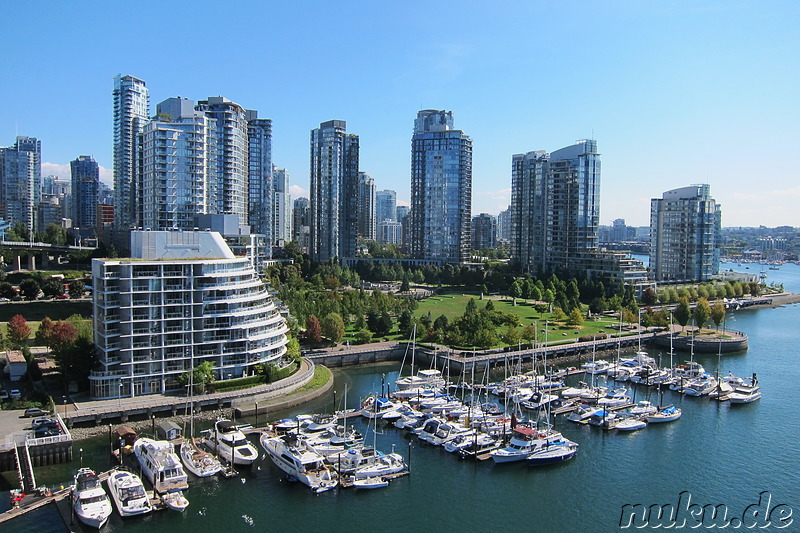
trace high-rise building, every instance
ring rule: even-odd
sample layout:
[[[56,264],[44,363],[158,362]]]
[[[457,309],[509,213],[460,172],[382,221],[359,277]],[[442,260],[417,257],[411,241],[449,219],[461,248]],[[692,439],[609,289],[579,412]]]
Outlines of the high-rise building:
[[[157,105],[157,117],[146,125],[141,136],[142,146],[142,177],[140,186],[142,202],[142,226],[151,230],[174,229],[192,230],[195,225],[194,219],[196,215],[210,212],[214,204],[212,188],[217,175],[217,122],[201,111],[195,110],[195,102],[185,98],[170,98]]]
[[[179,380],[181,375],[202,363],[211,363],[216,380],[222,381],[253,375],[255,366],[277,361],[285,354],[288,329],[248,258],[235,256],[218,232],[134,231],[131,236],[132,259],[94,259],[92,263],[94,338],[100,368],[90,375],[91,395],[96,398],[131,397],[157,393],[180,392],[183,388]]]
[[[524,267],[546,272],[576,269],[573,261],[580,252],[597,248],[599,219],[600,162],[595,140],[583,140],[573,145],[548,154],[544,150],[514,155],[512,159],[512,204],[511,208],[512,242],[512,253]]]
[[[273,164],[273,198],[272,221],[272,228],[273,238],[275,243],[282,243],[287,242],[293,239],[292,232],[292,207],[291,196],[289,192],[289,176],[286,169],[281,169]]]
[[[302,253],[309,253],[310,247],[310,203],[308,198],[300,197],[295,200],[293,204],[292,223],[292,239],[298,246]]]
[[[411,220],[411,233],[408,237],[411,253],[416,258],[452,263],[467,262],[470,256],[472,157],[472,141],[463,131],[453,129],[453,115],[451,111],[437,110],[423,110],[418,112],[412,137]]]
[[[497,218],[497,240],[499,244],[501,242],[506,244],[510,242],[511,238],[511,206],[500,212]]]
[[[336,257],[341,258],[354,257],[356,253],[358,230],[358,183],[359,139],[358,135],[346,133],[346,121],[333,120],[320,123],[320,127],[311,131],[310,142],[310,256],[314,262],[325,262]]]
[[[82,236],[90,236],[96,232],[97,226],[97,208],[99,197],[99,165],[91,156],[83,155],[70,162],[72,186],[72,222],[73,228],[80,228]]]
[[[358,214],[358,233],[360,237],[370,240],[375,240],[376,236],[376,229],[375,200],[376,194],[374,180],[370,176],[363,172],[359,172],[358,195],[358,202],[357,206]]]
[[[115,225],[119,233],[119,244],[126,249],[129,244],[129,231],[131,227],[140,225],[141,219],[140,209],[142,204],[139,187],[141,150],[139,143],[139,136],[149,119],[149,92],[144,81],[129,75],[124,76],[118,75],[114,79],[113,101],[114,113],[113,161],[115,201]]]
[[[401,244],[402,240],[402,225],[401,223],[386,219],[377,223],[377,242],[384,244]]]
[[[488,248],[494,248],[496,245],[497,223],[495,217],[487,213],[482,213],[472,218],[472,249],[477,251],[484,250]]]
[[[721,208],[710,195],[710,185],[704,184],[674,189],[663,193],[662,198],[651,199],[651,224],[650,271],[657,281],[669,280],[710,281],[719,271],[721,221]]]
[[[386,220],[398,222],[396,199],[396,191],[391,190],[376,191],[376,205],[375,209],[376,215],[376,221],[379,223]]]
[[[248,176],[249,198],[249,223],[254,233],[263,234],[270,245],[276,241],[277,237],[274,233],[274,188],[272,154],[272,120],[264,118],[257,118],[257,112],[249,109],[247,113],[248,160],[249,166]]]
[[[209,196],[212,202],[211,213],[220,214],[234,214],[238,216],[240,225],[246,225],[248,221],[248,171],[248,130],[246,110],[240,105],[220,96],[197,102],[196,109],[203,112],[210,118],[215,119],[218,148],[216,154],[216,179]],[[271,165],[264,172],[271,172]]]
[[[41,141],[33,137],[18,136],[14,145],[10,147],[0,148],[0,218],[12,224],[21,223],[32,233],[37,229],[35,218],[37,206],[41,198]]]

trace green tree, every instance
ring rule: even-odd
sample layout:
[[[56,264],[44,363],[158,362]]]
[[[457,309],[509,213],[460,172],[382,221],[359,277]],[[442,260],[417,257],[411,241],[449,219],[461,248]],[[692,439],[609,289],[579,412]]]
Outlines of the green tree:
[[[516,346],[520,341],[522,337],[522,332],[520,328],[516,326],[509,325],[503,334],[503,341],[508,344],[512,346]]]
[[[39,294],[40,290],[40,285],[35,279],[31,278],[27,278],[21,282],[19,286],[20,292],[25,299],[29,300],[33,300],[37,298]]]
[[[41,322],[35,336],[35,340],[37,344],[45,346],[49,348],[51,345],[51,340],[52,332],[54,324],[52,320],[48,317],[44,317]]]
[[[47,280],[41,285],[41,289],[44,295],[48,297],[56,297],[64,294],[64,285],[62,281],[58,279],[51,278]]]
[[[364,328],[357,331],[354,338],[356,343],[361,344],[367,343],[371,341],[373,336],[371,332],[368,329]]]
[[[66,230],[59,225],[54,223],[47,224],[47,226],[41,238],[43,242],[58,245],[63,245],[67,243],[67,235]]]
[[[718,330],[724,321],[726,313],[726,310],[724,306],[721,302],[717,301],[711,308],[711,318],[715,324]]]
[[[566,314],[562,309],[561,307],[555,307],[553,311],[553,320],[557,322],[559,322],[563,321],[567,319],[567,315]]]
[[[529,343],[533,343],[537,338],[536,328],[533,324],[529,324],[523,328],[521,336],[525,340]]]
[[[656,293],[653,288],[648,286],[644,290],[642,294],[642,303],[647,306],[651,306],[658,303],[658,297]]]
[[[68,291],[70,298],[76,299],[81,298],[85,289],[85,283],[81,280],[74,280],[69,283],[68,287]]]
[[[573,326],[577,326],[581,325],[584,321],[584,317],[580,309],[576,307],[570,313],[569,317],[568,324]]]
[[[509,294],[513,299],[513,303],[516,307],[516,300],[522,296],[522,287],[519,279],[515,279],[511,285],[509,289]]]
[[[194,367],[193,371],[187,371],[178,376],[178,383],[184,387],[186,387],[188,392],[188,387],[191,381],[194,394],[202,394],[206,392],[208,386],[214,382],[213,366],[211,362],[206,361]]]
[[[703,298],[699,298],[696,303],[693,314],[695,321],[697,327],[701,329],[708,321],[711,314],[711,308],[707,299]]]
[[[17,289],[13,287],[11,283],[3,281],[4,282],[0,282],[0,297],[6,298],[10,300],[15,299],[18,295]]]
[[[26,343],[31,333],[31,329],[26,320],[22,315],[17,314],[11,317],[7,325],[7,337],[14,347],[20,347]]]
[[[345,330],[344,322],[341,316],[337,313],[331,312],[322,321],[321,326],[323,335],[332,341],[336,344],[340,343],[343,338]]]
[[[681,325],[683,330],[684,330],[690,319],[692,314],[688,298],[683,296],[678,302],[678,304],[673,312],[674,317],[677,322]]]
[[[288,340],[286,347],[286,356],[296,361],[300,361],[301,353],[300,344],[297,338],[291,335]]]

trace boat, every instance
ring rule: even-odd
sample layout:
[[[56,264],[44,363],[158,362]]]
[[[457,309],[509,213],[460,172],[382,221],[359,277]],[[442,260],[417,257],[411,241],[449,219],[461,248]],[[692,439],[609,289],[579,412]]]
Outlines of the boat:
[[[630,398],[627,394],[627,388],[619,388],[607,392],[605,396],[597,401],[597,405],[604,408],[615,407],[630,403]]]
[[[755,373],[749,383],[737,386],[728,396],[728,398],[732,405],[739,404],[751,403],[761,398],[762,394]]]
[[[204,438],[202,442],[219,455],[224,460],[235,465],[251,465],[259,456],[258,450],[249,442],[238,426],[229,420],[219,419],[215,423],[214,428],[203,432]]]
[[[561,397],[565,399],[571,399],[581,397],[582,394],[592,392],[590,393],[594,394],[594,389],[587,383],[582,381],[578,383],[576,387],[570,387],[565,389],[561,391]]]
[[[189,501],[185,497],[181,491],[176,491],[161,495],[162,502],[169,508],[176,511],[181,512],[185,510],[189,506]]]
[[[361,415],[369,420],[382,418],[384,414],[396,410],[399,406],[387,398],[373,396],[369,396],[362,404]]]
[[[659,409],[657,412],[647,416],[647,421],[650,423],[670,422],[676,420],[681,417],[682,413],[681,409],[676,407],[673,404]]]
[[[575,410],[567,415],[567,419],[574,422],[582,422],[590,418],[593,414],[604,411],[602,410],[604,409],[593,406],[586,404],[581,404],[576,407]]]
[[[352,482],[352,486],[357,489],[371,489],[382,488],[388,486],[389,482],[382,477],[375,477],[371,478],[356,479]]]
[[[286,474],[290,480],[298,481],[307,486],[317,493],[326,491],[336,487],[338,482],[331,472],[330,468],[325,465],[325,459],[319,454],[304,447],[297,439],[290,435],[286,435],[279,437],[271,437],[265,433],[261,434],[260,443],[274,464]]]
[[[524,460],[532,453],[541,449],[547,445],[551,445],[564,440],[560,433],[551,429],[542,430],[542,431],[526,426],[518,425],[512,429],[512,437],[507,446],[493,451],[490,454],[495,464]]]
[[[647,421],[643,417],[637,416],[626,416],[628,417],[621,418],[616,421],[614,425],[614,428],[620,431],[635,431],[647,427]]]
[[[128,470],[114,470],[108,477],[107,483],[111,497],[121,517],[127,517],[141,515],[151,512],[153,508],[149,498],[146,493],[144,486],[140,478]]]
[[[361,467],[355,470],[354,475],[355,479],[364,479],[377,478],[401,472],[407,467],[402,456],[396,453],[390,453],[392,454],[378,455],[371,464]]]
[[[175,453],[173,445],[167,441],[159,441],[144,437],[140,437],[134,444],[134,453],[142,469],[143,476],[150,482],[155,491],[163,494],[181,491],[188,488],[187,476],[179,459]],[[172,500],[177,500],[173,496]]]
[[[495,445],[498,439],[497,438],[486,433],[481,432],[468,435],[460,435],[444,444],[445,451],[452,453],[458,452],[463,449],[470,447],[475,447],[480,449]]]
[[[548,446],[532,453],[527,457],[526,461],[529,466],[541,466],[565,461],[574,457],[577,453],[579,445],[577,443],[564,439],[564,442]]]
[[[706,395],[713,391],[717,388],[717,381],[715,377],[709,374],[691,380],[684,385],[683,390],[683,394],[696,397]]]
[[[642,400],[637,403],[636,406],[631,409],[630,413],[634,415],[649,415],[658,412],[658,408],[650,402],[646,400]]]
[[[199,448],[199,447],[193,438],[183,440],[179,449],[180,457],[185,467],[189,472],[198,477],[208,477],[219,473],[223,468],[221,462],[213,455]]]
[[[98,476],[92,469],[83,467],[79,469],[74,478],[74,484],[72,488],[72,500],[73,510],[81,522],[90,527],[100,529],[105,525],[112,512],[111,504],[107,495],[101,484]]]
[[[596,375],[605,373],[612,364],[607,361],[603,360],[598,360],[594,361],[588,361],[582,365],[582,369],[588,374]]]

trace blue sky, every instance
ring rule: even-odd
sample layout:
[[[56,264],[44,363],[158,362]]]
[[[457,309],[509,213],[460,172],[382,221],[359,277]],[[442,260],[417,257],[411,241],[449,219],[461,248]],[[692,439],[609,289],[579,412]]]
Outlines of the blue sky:
[[[624,217],[631,226],[649,224],[649,201],[667,189],[706,182],[723,209],[723,226],[799,225],[800,178],[797,164],[800,72],[800,2],[553,1],[549,2],[358,2],[50,2],[5,4],[0,24],[0,98],[5,104],[0,115],[0,145],[11,145],[17,133],[41,138],[45,173],[68,175],[69,160],[91,153],[106,170],[112,168],[112,79],[118,72],[144,78],[151,92],[151,106],[173,95],[197,100],[220,94],[273,120],[273,162],[288,169],[296,194],[308,189],[309,131],[328,119],[346,120],[349,132],[361,135],[360,167],[374,178],[378,189],[396,189],[399,200],[409,201],[411,133],[416,112],[427,107],[454,111],[455,125],[473,138],[473,213],[497,213],[509,203],[511,155],[538,149],[552,151],[584,138],[595,137],[602,155],[601,224]]]

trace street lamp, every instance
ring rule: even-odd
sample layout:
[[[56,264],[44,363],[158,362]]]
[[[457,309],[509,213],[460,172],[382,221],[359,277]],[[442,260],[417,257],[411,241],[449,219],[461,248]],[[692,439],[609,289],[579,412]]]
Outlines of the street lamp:
[[[118,385],[119,385],[118,402],[118,406],[121,412],[121,397],[123,385],[121,381],[120,381]]]

